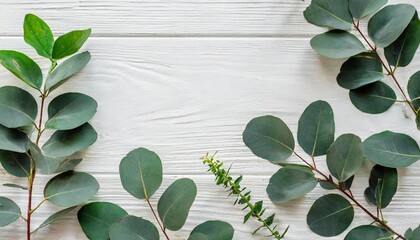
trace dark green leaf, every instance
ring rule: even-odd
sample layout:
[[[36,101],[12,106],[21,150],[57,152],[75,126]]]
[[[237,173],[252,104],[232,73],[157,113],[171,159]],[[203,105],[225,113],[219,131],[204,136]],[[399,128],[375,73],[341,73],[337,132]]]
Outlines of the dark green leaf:
[[[339,185],[342,189],[347,190],[351,189],[352,183],[353,185],[354,175],[352,176],[345,181],[343,182],[339,182]]]
[[[44,190],[44,197],[49,201],[54,204],[58,206],[65,207],[75,206],[83,203],[87,201],[96,194],[99,188],[99,184],[94,177],[86,173],[69,171],[58,175],[51,179],[47,184]]]
[[[16,51],[8,50],[0,50],[0,64],[1,64],[12,73],[27,84],[32,87],[39,90],[42,86],[43,81],[42,74],[40,67],[30,58],[24,54]]]
[[[16,128],[26,126],[32,124],[35,120],[37,115],[38,107],[36,101],[30,93],[17,87],[10,86],[0,87],[0,124],[1,124],[9,128]]]
[[[367,240],[390,240],[394,239],[392,233],[383,228],[371,225],[363,225],[365,226],[360,226],[353,229],[347,234],[344,240],[362,240],[360,239]]]
[[[380,133],[372,135],[363,142],[364,148],[365,156],[376,163],[386,167],[395,168],[406,167],[416,162],[420,157],[420,150],[418,145],[414,139],[407,135],[399,133],[395,133],[390,131],[385,131]]]
[[[386,47],[393,43],[402,34],[404,30],[408,25],[413,17],[416,11],[415,7],[411,5],[405,4],[398,4],[396,5],[389,5],[383,8],[378,12],[369,20],[368,27],[368,31],[370,38],[374,41],[377,46],[382,47]]]
[[[73,170],[77,165],[81,163],[82,159],[66,159],[59,161],[59,163],[58,167],[55,171],[55,173],[59,173],[68,171]]]
[[[233,239],[234,231],[234,229],[229,223],[221,221],[207,221],[195,227],[192,231],[188,240],[196,240],[200,239],[215,240],[229,240]],[[207,238],[198,238],[197,239],[196,234],[200,234],[205,236]]]
[[[326,180],[320,180],[319,183],[322,188],[326,190],[334,190],[336,189],[335,185]]]
[[[189,213],[189,211],[195,199],[197,193],[197,189],[195,184],[192,180],[185,178],[174,181],[165,191],[160,198],[158,202],[158,213],[161,220],[165,228],[174,231],[180,230],[185,223]]]
[[[420,240],[420,225],[415,229],[413,230],[410,228],[406,231],[404,235],[407,239],[408,240]]]
[[[55,213],[50,216],[35,230],[33,231],[35,232],[52,224],[64,217],[69,213],[74,210],[77,206],[74,206],[67,208]]]
[[[30,158],[25,154],[27,153],[19,153],[7,151],[0,150],[0,161],[6,171],[14,176],[19,177],[25,177],[29,176],[30,168],[31,164],[30,162]]]
[[[339,195],[335,194],[330,194],[322,197],[315,201],[309,212],[307,216],[307,223],[310,229],[317,234],[321,236],[328,237],[335,236],[340,234],[348,228],[353,220],[354,216],[354,210],[350,202],[343,197]]]
[[[418,71],[410,77],[410,79],[408,83],[407,90],[415,109],[419,109],[420,107],[420,71]]]
[[[193,235],[192,233],[188,239],[189,240],[209,240],[209,239],[206,235],[199,233],[194,233]]]
[[[363,112],[373,114],[377,114],[382,113],[386,111],[395,103],[396,99],[396,95],[392,88],[386,84],[382,82],[375,82],[356,89],[354,89],[349,92],[349,96],[352,103],[356,108]]]
[[[318,35],[311,39],[310,43],[312,48],[319,53],[319,54],[329,58],[347,58],[358,54],[366,51],[366,49],[359,39],[352,34],[345,31],[334,30]]]
[[[28,188],[17,184],[10,183],[7,183],[3,184],[3,186],[12,188],[16,188],[24,190],[28,190]]]
[[[35,15],[31,14],[26,14],[24,22],[24,38],[25,42],[32,46],[37,52],[40,55],[47,58],[52,58],[52,52],[54,40],[53,35],[49,26],[41,19]]]
[[[4,197],[0,197],[0,227],[3,227],[8,225],[14,222],[20,218],[21,212],[21,211],[18,205],[13,201],[9,199]]]
[[[398,176],[397,169],[393,168],[389,168],[377,165],[372,168],[371,173],[369,180],[369,188],[372,193],[379,193],[379,197],[375,195],[375,205],[382,209],[387,207],[391,201],[397,190],[398,184]]]
[[[255,118],[248,123],[243,133],[243,141],[254,154],[260,157],[275,163],[284,161],[292,155],[295,145],[293,135],[287,125],[280,119],[273,116],[264,116]]]
[[[416,117],[416,121],[417,129],[420,130],[420,111],[418,111]]]
[[[28,138],[26,134],[16,129],[13,129],[7,128],[2,125],[0,125],[0,150],[3,150],[16,152],[23,153],[27,151],[28,149]]]
[[[157,154],[144,148],[139,148],[132,151],[125,157],[121,160],[119,167],[120,178],[123,186],[125,190],[133,196],[140,199],[149,199],[161,185],[163,176],[161,160]]]
[[[54,43],[52,57],[53,55],[53,59],[60,59],[73,54],[77,52],[83,45],[91,34],[91,29],[87,29],[85,30],[78,30],[67,33],[57,38],[57,39]]]
[[[349,0],[349,9],[353,17],[360,19],[365,17],[373,13],[374,13],[384,6],[388,1],[389,0]]]
[[[109,233],[111,225],[120,221],[121,218],[128,215],[126,211],[119,206],[115,204],[107,202],[94,202],[86,205],[81,208],[78,212],[78,220],[83,231],[89,239],[102,240],[109,240]]]
[[[366,200],[369,204],[374,205],[376,206],[376,202],[375,193],[376,192],[372,191],[370,187],[369,187],[365,189],[364,194]]]
[[[110,235],[109,233],[110,240],[159,240],[159,233],[156,227],[152,223],[145,219],[129,215],[124,217],[117,223],[112,224],[110,228]]]
[[[311,3],[304,12],[304,16],[306,20],[310,23],[318,26],[331,28],[336,29],[347,30],[351,29],[352,25],[352,17],[349,11],[349,5],[348,0],[312,0]]]

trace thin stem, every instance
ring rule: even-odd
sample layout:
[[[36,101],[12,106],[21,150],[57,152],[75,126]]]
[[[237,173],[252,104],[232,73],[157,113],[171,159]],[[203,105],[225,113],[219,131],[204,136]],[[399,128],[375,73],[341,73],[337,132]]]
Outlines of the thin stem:
[[[34,213],[46,200],[47,202],[47,198],[44,198],[36,207],[31,210],[31,213]]]
[[[149,207],[155,218],[158,224],[161,229],[167,240],[171,240],[170,239],[166,232],[166,228],[164,228],[164,227],[160,221],[148,198],[146,198],[147,204],[148,202]]]

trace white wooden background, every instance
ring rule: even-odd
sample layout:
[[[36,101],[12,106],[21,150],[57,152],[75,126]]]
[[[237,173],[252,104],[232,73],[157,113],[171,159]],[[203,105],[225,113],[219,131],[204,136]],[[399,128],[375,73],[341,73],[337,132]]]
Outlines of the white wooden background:
[[[265,200],[269,212],[276,212],[282,230],[288,224],[292,225],[286,239],[322,239],[309,231],[306,225],[306,214],[314,200],[326,192],[319,188],[302,199],[280,206],[271,205],[264,191],[269,178],[279,168],[252,155],[242,142],[241,134],[247,122],[254,117],[271,113],[284,119],[296,134],[298,117],[308,104],[319,99],[327,100],[335,110],[337,135],[350,132],[360,135],[364,139],[372,134],[386,129],[409,134],[420,143],[420,138],[412,119],[405,119],[400,105],[381,115],[369,115],[361,113],[352,106],[345,90],[337,86],[335,79],[342,61],[330,60],[319,57],[309,46],[310,37],[324,30],[307,24],[301,13],[310,2],[297,0],[68,0],[0,0],[0,49],[15,49],[23,51],[34,57],[44,66],[49,65],[34,54],[34,50],[25,44],[22,37],[22,24],[25,13],[37,14],[49,23],[56,35],[75,29],[92,27],[93,33],[84,48],[92,52],[93,58],[86,68],[52,96],[67,91],[80,91],[93,96],[99,103],[99,111],[92,121],[99,134],[98,142],[88,150],[84,162],[76,169],[90,172],[100,181],[101,189],[93,200],[117,202],[130,213],[154,221],[145,203],[134,198],[124,191],[119,181],[118,166],[121,159],[131,150],[141,146],[155,151],[162,157],[164,168],[164,183],[153,199],[155,205],[158,197],[171,182],[182,177],[190,177],[198,184],[199,192],[183,231],[168,233],[174,239],[186,239],[194,226],[209,219],[218,219],[230,222],[236,230],[235,240],[264,239],[263,235],[251,236],[250,232],[258,226],[252,221],[242,225],[243,213],[238,206],[232,206],[234,199],[227,197],[223,188],[213,185],[213,177],[198,159],[208,151],[219,150],[218,157],[229,165],[233,162],[232,175],[244,174],[244,184],[253,192],[254,200]],[[407,169],[402,169],[398,192],[393,202],[384,212],[391,225],[401,232],[420,223],[420,162]],[[86,239],[77,222],[76,211],[56,224],[38,232],[34,239]],[[0,239],[24,239],[23,221],[0,229]],[[354,185],[355,196],[362,202],[369,172],[364,167]],[[27,196],[24,192],[0,186],[1,195],[12,198],[24,207]],[[34,215],[34,226],[39,224],[58,208],[46,203]],[[410,66],[399,71],[398,78],[405,82],[420,67],[420,55]],[[0,72],[0,85],[16,84],[24,86],[2,68]],[[49,177],[38,177],[36,181],[35,204],[42,199],[42,189]],[[352,227],[370,223],[370,219],[357,209]],[[25,184],[25,180],[10,178],[1,168],[0,183],[12,182]],[[405,0],[415,5],[420,10],[420,0]],[[320,157],[319,164],[325,168],[324,159]],[[344,239],[344,235],[329,239]],[[403,0],[389,0],[394,4]],[[295,157],[290,162],[298,162]]]

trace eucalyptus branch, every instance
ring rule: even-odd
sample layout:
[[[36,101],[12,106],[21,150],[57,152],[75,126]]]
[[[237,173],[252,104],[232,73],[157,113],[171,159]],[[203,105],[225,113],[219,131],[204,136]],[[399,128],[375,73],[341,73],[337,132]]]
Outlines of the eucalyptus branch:
[[[151,204],[150,200],[147,198],[146,197],[146,202],[147,202],[150,209],[154,216],[154,217],[158,224],[162,232],[165,236],[167,240],[171,240],[170,239],[167,233],[165,228],[160,221],[152,205]]]

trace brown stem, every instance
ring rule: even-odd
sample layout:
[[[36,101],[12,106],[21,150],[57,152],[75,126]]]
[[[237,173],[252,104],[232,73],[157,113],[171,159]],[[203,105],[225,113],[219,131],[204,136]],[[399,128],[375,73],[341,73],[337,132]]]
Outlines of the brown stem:
[[[149,207],[153,214],[158,224],[161,229],[167,240],[170,240],[169,236],[167,235],[166,230],[160,221],[148,198],[146,198],[147,204],[148,202]]]

